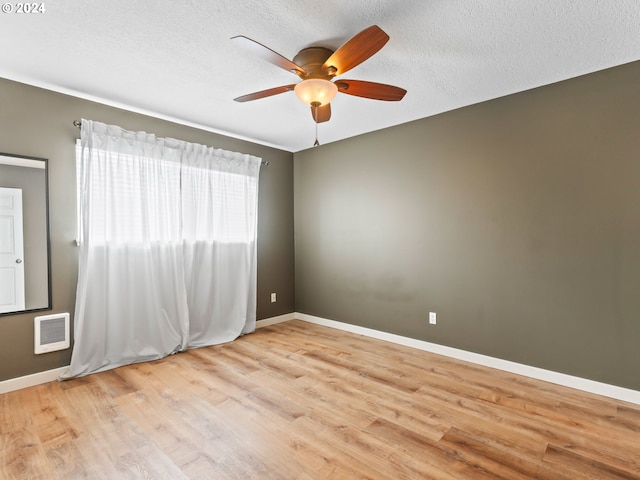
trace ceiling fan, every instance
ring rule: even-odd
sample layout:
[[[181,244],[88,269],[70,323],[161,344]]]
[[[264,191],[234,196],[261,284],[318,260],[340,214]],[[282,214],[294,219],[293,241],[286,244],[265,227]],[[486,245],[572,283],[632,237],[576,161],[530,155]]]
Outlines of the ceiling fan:
[[[245,36],[235,36],[231,40],[242,48],[277,66],[295,74],[303,80],[298,83],[281,86],[244,95],[234,99],[238,102],[245,102],[293,91],[301,101],[310,106],[313,119],[316,123],[327,122],[331,116],[330,103],[338,92],[370,99],[389,101],[400,101],[407,91],[395,86],[367,81],[334,79],[363,62],[380,50],[390,38],[379,26],[374,25],[358,33],[335,51],[324,47],[314,46],[303,49],[291,61],[265,46]]]

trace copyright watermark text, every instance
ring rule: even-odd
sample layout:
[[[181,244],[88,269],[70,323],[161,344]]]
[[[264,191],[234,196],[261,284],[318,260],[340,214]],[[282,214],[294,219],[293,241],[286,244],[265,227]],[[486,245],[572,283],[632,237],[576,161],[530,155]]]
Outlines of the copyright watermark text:
[[[44,3],[30,2],[32,3],[7,3],[2,4],[0,8],[3,13],[8,14],[12,13],[19,14],[41,14],[46,12],[46,8]]]

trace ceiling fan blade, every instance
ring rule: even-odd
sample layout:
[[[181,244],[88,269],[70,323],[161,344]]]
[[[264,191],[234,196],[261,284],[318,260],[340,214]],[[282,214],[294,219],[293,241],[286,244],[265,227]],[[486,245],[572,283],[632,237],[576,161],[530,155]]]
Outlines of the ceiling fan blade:
[[[248,94],[235,98],[234,101],[241,102],[245,102],[259,99],[294,90],[295,84],[291,84],[289,85],[281,86]]]
[[[378,100],[389,101],[398,101],[402,99],[406,93],[406,90],[395,86],[373,82],[354,80],[340,80],[335,82],[339,92],[355,96]]]
[[[328,104],[319,107],[311,106],[311,110],[312,116],[316,123],[320,123],[325,122],[330,120],[331,114],[331,108],[330,104]]]
[[[231,38],[232,41],[242,48],[275,65],[298,75],[305,75],[307,72],[302,68],[278,53],[263,45],[245,36],[236,36]]]
[[[382,48],[390,38],[380,27],[374,25],[357,34],[334,52],[324,63],[323,68],[325,71],[331,67],[336,69],[335,75],[340,75],[353,68],[366,60]]]

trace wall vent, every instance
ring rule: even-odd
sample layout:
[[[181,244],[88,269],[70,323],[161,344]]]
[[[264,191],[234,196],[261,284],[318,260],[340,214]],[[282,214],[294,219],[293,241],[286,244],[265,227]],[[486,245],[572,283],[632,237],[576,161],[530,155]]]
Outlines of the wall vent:
[[[39,354],[46,353],[69,348],[70,344],[69,323],[70,317],[69,313],[61,313],[35,317],[34,322],[35,344],[34,353]]]

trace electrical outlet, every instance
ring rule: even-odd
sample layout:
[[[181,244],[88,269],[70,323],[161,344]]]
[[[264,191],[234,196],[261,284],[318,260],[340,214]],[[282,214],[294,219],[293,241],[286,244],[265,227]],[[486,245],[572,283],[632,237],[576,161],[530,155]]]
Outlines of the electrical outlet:
[[[437,322],[437,316],[436,312],[429,312],[429,324],[435,325]]]
[[[271,293],[271,303],[275,303],[277,300],[276,293]]]

